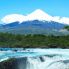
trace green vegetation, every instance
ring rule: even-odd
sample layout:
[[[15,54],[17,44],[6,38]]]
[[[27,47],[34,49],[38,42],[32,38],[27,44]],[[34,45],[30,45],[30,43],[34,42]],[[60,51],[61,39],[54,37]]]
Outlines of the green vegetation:
[[[69,35],[65,36],[58,36],[48,35],[50,36],[42,35],[37,34],[39,35],[30,35],[32,34],[27,35],[23,35],[17,34],[18,35],[7,33],[0,33],[0,47],[15,47],[13,48],[17,47],[28,48],[32,48],[30,47],[35,48],[40,48],[38,47],[43,48],[69,48]]]
[[[67,29],[69,32],[69,26],[65,26],[64,29]]]

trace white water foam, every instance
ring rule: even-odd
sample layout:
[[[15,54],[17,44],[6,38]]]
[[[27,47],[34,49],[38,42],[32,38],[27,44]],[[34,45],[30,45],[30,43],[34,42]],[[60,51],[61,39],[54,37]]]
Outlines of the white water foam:
[[[24,51],[18,52],[20,51],[16,52],[10,51],[11,52],[7,51],[0,51],[0,62],[1,62],[10,58],[14,58],[25,57],[27,58],[26,66],[25,69],[69,69],[69,49],[25,49],[28,51],[24,52],[26,51],[22,52]]]

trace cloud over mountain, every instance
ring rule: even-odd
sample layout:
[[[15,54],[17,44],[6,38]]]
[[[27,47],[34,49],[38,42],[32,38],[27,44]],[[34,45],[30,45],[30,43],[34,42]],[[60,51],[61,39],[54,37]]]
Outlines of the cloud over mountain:
[[[19,14],[11,14],[6,16],[1,19],[2,22],[5,23],[9,23],[13,22],[18,21],[21,23],[21,22],[34,20],[47,21],[53,21],[65,24],[69,24],[69,18],[67,17],[62,17],[62,18],[59,16],[52,16],[39,9],[36,10],[30,14],[26,15],[26,16]]]

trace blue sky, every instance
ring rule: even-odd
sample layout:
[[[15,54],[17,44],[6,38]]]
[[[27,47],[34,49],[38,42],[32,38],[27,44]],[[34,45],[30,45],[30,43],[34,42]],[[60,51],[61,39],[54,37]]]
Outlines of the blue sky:
[[[0,18],[4,17],[6,15],[15,13],[13,14],[17,13],[15,14],[24,14],[25,15],[30,13],[37,9],[41,9],[47,13],[53,16],[59,16],[64,17],[62,16],[69,17],[69,0],[0,0]]]

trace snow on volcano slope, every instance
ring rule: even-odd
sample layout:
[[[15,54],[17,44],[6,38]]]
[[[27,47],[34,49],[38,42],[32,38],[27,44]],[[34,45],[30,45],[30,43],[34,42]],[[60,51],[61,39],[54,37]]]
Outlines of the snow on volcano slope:
[[[64,24],[68,24],[69,26],[69,18],[67,17],[53,16],[51,16],[43,11],[39,9],[38,9],[33,12],[25,16],[20,14],[13,14],[7,15],[1,19],[2,22],[7,24],[8,23],[19,21],[20,23],[26,21],[38,20],[43,21],[53,21],[58,22]]]

